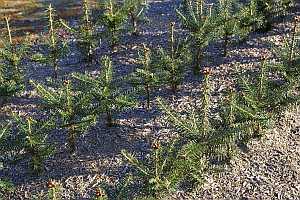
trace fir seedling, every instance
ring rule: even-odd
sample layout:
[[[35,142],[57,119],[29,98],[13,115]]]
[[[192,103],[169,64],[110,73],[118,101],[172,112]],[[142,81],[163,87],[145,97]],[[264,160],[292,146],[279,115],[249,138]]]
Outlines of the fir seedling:
[[[193,183],[202,182],[204,173],[208,171],[211,167],[211,164],[218,163],[222,161],[228,160],[229,152],[234,143],[236,136],[235,132],[228,132],[224,131],[224,127],[220,126],[218,121],[211,117],[211,98],[210,93],[211,89],[210,80],[210,69],[206,68],[203,71],[204,76],[203,85],[203,91],[200,105],[196,105],[192,110],[188,111],[186,115],[182,115],[175,110],[171,109],[166,103],[159,99],[159,106],[164,113],[168,122],[169,122],[180,135],[181,145],[178,152],[178,156],[176,158],[176,166],[178,166],[178,173],[180,172],[182,179],[188,180]]]
[[[135,105],[134,99],[130,97],[131,91],[122,90],[121,86],[121,82],[113,79],[113,67],[111,59],[106,55],[102,60],[102,64],[103,70],[99,76],[95,77],[85,74],[74,74],[73,77],[80,81],[81,89],[82,87],[83,92],[88,93],[92,98],[92,102],[95,102],[94,106],[93,113],[98,115],[105,114],[106,118],[107,126],[111,127],[114,123],[113,122],[113,118],[115,114],[132,107]]]
[[[292,0],[281,0],[277,1],[273,0],[254,0],[257,7],[258,14],[263,17],[262,24],[260,30],[266,32],[271,30],[273,26],[275,16],[284,15],[288,9],[289,10],[294,4],[294,1]]]
[[[186,40],[179,40],[181,41],[176,40],[175,33],[175,24],[173,21],[171,24],[170,22],[169,41],[169,47],[167,51],[162,48],[161,47],[158,51],[158,56],[155,60],[154,64],[159,66],[158,67],[161,71],[161,81],[164,82],[170,86],[173,93],[177,92],[178,86],[182,83],[184,76],[184,72],[185,66],[189,59],[188,56],[189,54],[188,49],[186,43],[185,45]]]
[[[284,42],[282,46],[276,46],[273,44],[271,44],[273,48],[272,49],[274,53],[279,60],[280,61],[273,66],[273,71],[280,74],[283,78],[286,83],[283,87],[289,90],[293,90],[299,83],[299,78],[298,78],[300,73],[299,69],[300,61],[300,51],[298,47],[300,44],[300,18],[296,17],[293,22],[292,30],[289,36],[284,38]]]
[[[234,0],[219,0],[219,5],[217,11],[217,20],[219,20],[218,24],[218,28],[219,34],[220,34],[223,41],[223,56],[226,57],[228,53],[228,46],[232,36],[233,36],[237,33],[238,29],[238,22],[236,19],[236,1]]]
[[[7,145],[6,140],[7,142],[7,138],[11,136],[11,123],[9,122],[0,121],[0,151],[3,159],[7,152],[6,144]],[[0,198],[4,198],[2,193],[9,192],[13,192],[15,189],[14,185],[10,180],[3,178],[1,178],[0,181]],[[1,160],[1,165],[3,161]]]
[[[68,46],[66,38],[66,31],[59,27],[60,26],[55,19],[55,11],[51,4],[49,4],[49,6],[47,10],[46,9],[47,14],[48,24],[48,32],[44,42],[44,48],[42,53],[38,53],[32,56],[32,60],[50,65],[53,69],[53,76],[56,80],[58,78],[59,70],[59,62],[67,55],[68,51]]]
[[[153,65],[151,59],[151,51],[144,43],[142,49],[139,53],[139,59],[138,63],[142,66],[141,67],[136,69],[136,71],[132,74],[131,75],[131,80],[132,84],[139,88],[141,87],[146,96],[146,107],[148,111],[150,108],[151,100],[152,90],[159,85],[160,85],[160,75],[157,69]]]
[[[192,50],[193,54],[193,62],[194,73],[199,73],[200,71],[202,61],[205,55],[204,52],[205,48],[214,40],[215,40],[217,35],[215,30],[216,26],[216,20],[214,20],[214,16],[210,14],[210,10],[204,10],[204,0],[189,1],[191,0],[184,0],[180,8],[176,10],[179,17],[181,21],[183,27],[189,31],[189,36],[190,46]]]
[[[282,99],[277,93],[272,95],[273,92],[276,91],[275,88],[272,88],[272,82],[269,80],[268,73],[269,72],[267,60],[265,58],[261,65],[259,74],[253,81],[249,78],[243,77],[241,83],[240,82],[241,91],[235,107],[238,111],[238,121],[244,123],[248,128],[249,132],[245,132],[246,137],[245,139],[246,141],[253,137],[261,137],[264,131],[268,126],[270,124],[270,120],[272,120],[272,116],[270,112],[272,109],[276,109],[279,100]]]
[[[13,113],[13,122],[12,126],[14,133],[9,135],[10,136],[5,137],[2,145],[6,145],[6,153],[12,151],[17,152],[17,156],[22,154],[22,158],[29,159],[30,167],[31,171],[36,174],[43,172],[44,166],[44,161],[50,157],[54,152],[54,148],[47,142],[48,135],[53,128],[53,124],[51,120],[46,121],[33,119],[32,117],[21,117]]]
[[[104,10],[102,15],[101,15],[99,19],[99,23],[104,26],[104,34],[109,41],[109,43],[112,49],[115,50],[115,49],[119,44],[121,31],[122,31],[124,23],[125,23],[128,17],[126,10],[125,4],[123,3],[119,3],[115,0],[106,0],[101,4],[101,8]]]
[[[88,0],[82,0],[82,11],[83,13],[80,21],[80,25],[79,26],[75,28],[71,27],[65,22],[61,20],[63,26],[67,28],[74,35],[77,40],[77,45],[83,59],[88,65],[92,64],[96,57],[95,58],[96,49],[99,43],[99,36],[95,29],[97,29],[96,25],[93,21],[91,13],[89,6]]]
[[[96,117],[93,113],[93,109],[91,105],[91,96],[83,92],[75,91],[73,84],[70,80],[66,80],[61,86],[55,89],[48,87],[38,83],[31,82],[35,88],[39,96],[42,100],[41,104],[45,110],[49,112],[49,115],[57,119],[57,124],[58,128],[66,131],[67,145],[71,154],[75,153],[76,149],[76,144],[78,136],[84,134],[96,121]]]
[[[176,155],[175,152],[176,152],[174,144],[168,146],[162,146],[159,141],[154,141],[151,147],[151,151],[149,157],[143,161],[132,154],[124,150],[121,152],[126,162],[133,166],[137,171],[137,175],[133,177],[136,182],[142,181],[144,191],[142,192],[146,195],[149,195],[154,197],[159,198],[163,192],[169,192],[172,187],[175,188],[177,183],[177,179],[173,177],[176,172],[173,168],[174,160]]]
[[[145,14],[148,6],[146,1],[144,0],[126,0],[125,3],[124,2],[128,14],[131,26],[132,32],[131,30],[132,35],[138,35],[140,34],[139,27],[139,23],[143,21],[145,21]]]
[[[239,34],[242,38],[242,39],[246,37],[251,32],[259,30],[262,27],[263,23],[263,16],[259,13],[257,8],[257,4],[256,0],[252,0],[247,4],[243,5],[239,10],[237,14],[236,18],[238,21]]]
[[[28,51],[28,44],[25,42],[21,44],[17,44],[13,42],[9,21],[9,20],[6,16],[5,20],[6,22],[6,26],[8,34],[8,41],[3,41],[3,46],[0,50],[0,105],[6,102],[8,98],[16,95],[23,91],[25,88],[22,62],[24,57]]]

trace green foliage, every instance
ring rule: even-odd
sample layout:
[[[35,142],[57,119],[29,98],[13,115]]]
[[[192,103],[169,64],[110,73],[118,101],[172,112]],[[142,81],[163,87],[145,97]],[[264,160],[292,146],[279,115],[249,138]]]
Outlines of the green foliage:
[[[282,15],[286,14],[284,13],[293,6],[294,2],[293,0],[278,0],[280,1],[274,0],[254,0],[257,7],[258,14],[262,16],[263,16],[263,21],[262,26],[260,29],[260,30],[265,31],[270,31],[273,25],[274,21],[274,16]]]
[[[148,6],[146,1],[144,0],[125,0],[124,4],[126,11],[128,14],[130,20],[132,32],[132,35],[139,35],[139,23],[146,20],[145,13],[146,11]]]
[[[215,30],[217,25],[216,21],[209,11],[210,10],[204,10],[204,0],[198,0],[194,1],[190,0],[183,0],[183,1],[179,9],[176,10],[183,27],[189,31],[189,38],[191,51],[194,52],[193,57],[194,73],[200,73],[200,67],[201,63],[204,56],[204,49],[213,41],[217,38],[217,34]]]
[[[237,1],[235,0],[220,0],[217,9],[216,14],[216,18],[218,25],[218,30],[220,35],[223,40],[223,56],[226,57],[228,53],[228,47],[231,37],[236,35],[238,32],[238,22],[236,17],[237,13]]]
[[[105,0],[100,4],[100,8],[104,10],[99,19],[99,23],[104,26],[104,33],[103,33],[108,39],[112,49],[114,49],[118,46],[119,42],[120,35],[124,25],[128,17],[128,15],[126,9],[127,9],[124,3],[120,3],[115,0]]]
[[[144,187],[142,193],[144,195],[152,195],[158,198],[163,192],[170,191],[170,189],[175,187],[178,182],[177,177],[172,174],[177,172],[173,170],[175,160],[176,152],[174,144],[168,145],[162,147],[159,141],[155,141],[152,145],[151,152],[147,159],[143,161],[139,159],[132,154],[124,150],[123,149],[122,154],[126,162],[130,164],[136,169],[137,173],[134,177],[135,182],[141,181]]]
[[[12,192],[16,189],[15,188],[14,184],[10,181],[4,179],[0,179],[0,194],[0,198],[2,198],[2,194],[1,193],[4,192]]]
[[[42,101],[41,103],[44,109],[50,113],[47,113],[57,119],[56,123],[58,127],[66,131],[67,131],[67,142],[70,152],[73,153],[76,151],[76,145],[77,137],[81,134],[85,133],[96,121],[96,117],[93,113],[93,108],[90,102],[91,96],[86,93],[74,90],[73,84],[70,80],[66,80],[60,87],[53,89],[55,88],[48,87],[38,83],[31,82],[38,94]]]
[[[63,26],[67,28],[72,34],[74,34],[77,41],[77,45],[82,57],[84,61],[90,64],[95,60],[95,52],[99,42],[99,36],[95,29],[97,29],[96,25],[93,21],[89,7],[88,0],[82,0],[82,6],[81,6],[83,14],[81,18],[80,24],[78,27],[74,28],[70,27],[67,23],[61,20]]]
[[[295,81],[298,82],[300,59],[300,50],[298,47],[300,44],[300,22],[299,18],[295,18],[293,22],[293,24],[292,31],[290,35],[284,38],[284,41],[282,46],[278,47],[273,44],[272,45],[272,49],[274,53],[279,59],[279,63],[275,66],[275,70],[279,71],[283,77],[287,82],[292,83]]]
[[[290,35],[284,38],[283,46],[276,46],[271,43],[273,52],[278,59],[278,62],[274,63],[270,69],[276,76],[280,77],[280,84],[276,84],[276,93],[279,94],[277,98],[275,98],[275,102],[278,102],[278,110],[279,108],[283,109],[292,104],[295,104],[299,99],[298,90],[299,92],[299,82],[300,84],[299,78],[300,70],[299,72],[300,60],[300,51],[298,47],[300,43],[299,36],[300,38],[299,23],[299,18],[295,18],[293,22],[293,26],[292,31]]]
[[[143,45],[143,49],[139,51],[139,58],[138,62],[141,67],[136,69],[136,71],[130,75],[130,79],[132,83],[134,86],[139,88],[139,90],[142,89],[142,90],[146,95],[146,107],[148,111],[150,108],[151,96],[152,90],[156,87],[161,84],[160,79],[161,75],[159,69],[153,65],[151,57],[151,51],[144,43]]]
[[[199,73],[206,49],[210,44],[218,39],[223,41],[224,56],[226,56],[232,39],[244,39],[251,31],[271,29],[276,13],[283,14],[293,5],[293,0],[252,0],[245,3],[237,0],[219,0],[216,7],[206,4],[204,0],[183,0],[181,5],[176,11],[182,26],[188,32],[182,32],[187,38],[181,40],[175,36],[175,23],[170,24],[168,48],[159,48],[154,53],[144,44],[138,53],[138,68],[127,77],[115,77],[112,59],[106,55],[102,58],[99,73],[94,74],[84,73],[73,73],[70,80],[66,80],[62,83],[58,81],[49,85],[31,82],[39,97],[39,111],[44,111],[42,119],[36,119],[13,114],[13,120],[4,123],[0,120],[0,145],[1,161],[24,159],[28,160],[33,171],[38,173],[43,170],[45,161],[56,151],[48,141],[49,134],[55,129],[66,135],[67,145],[71,153],[75,153],[78,136],[86,133],[100,118],[105,117],[108,128],[113,126],[116,118],[119,113],[136,106],[136,93],[142,91],[146,99],[146,107],[150,110],[150,105],[156,89],[165,83],[175,93],[183,81],[186,68],[192,56],[195,73]],[[216,103],[212,101],[211,69],[207,68],[203,70],[202,92],[199,101],[194,100],[195,106],[188,105],[189,109],[180,111],[171,108],[166,101],[158,98],[158,105],[164,116],[165,122],[171,126],[177,135],[162,145],[159,141],[153,142],[149,151],[145,156],[137,156],[124,150],[120,151],[124,159],[135,171],[113,185],[96,182],[92,187],[96,187],[94,199],[98,200],[117,199],[128,199],[132,196],[142,199],[159,199],[172,192],[187,188],[192,189],[199,183],[204,182],[204,175],[229,162],[240,143],[246,144],[252,138],[261,137],[288,106],[298,103],[300,83],[299,16],[292,23],[292,32],[284,39],[284,43],[281,47],[272,46],[275,58],[271,64],[265,56],[258,70],[249,75],[238,72],[237,83],[226,87],[225,97]],[[58,78],[59,62],[68,53],[66,33],[61,25],[75,35],[80,53],[90,65],[94,61],[100,33],[107,38],[113,49],[120,43],[121,32],[126,21],[130,21],[133,36],[139,34],[139,24],[144,18],[148,4],[143,0],[103,0],[100,4],[100,17],[96,24],[89,8],[88,0],[82,0],[83,14],[79,26],[74,28],[62,20],[58,24],[51,3],[47,9],[49,25],[47,37],[42,46],[43,51],[32,56],[33,60],[53,66],[54,70],[54,77]],[[13,42],[8,18],[6,24],[9,38],[0,50],[0,94],[1,102],[9,97],[16,95],[24,89],[23,76],[23,58],[28,52],[28,44],[17,44]],[[50,180],[47,185],[48,189],[48,199],[60,199],[60,189],[58,184]],[[0,179],[0,193],[13,191],[13,186],[8,180]]]
[[[24,43],[19,45],[14,43],[12,39],[11,31],[8,18],[5,18],[7,27],[8,35],[8,42],[3,40],[3,47],[0,48],[0,104],[4,103],[8,98],[16,95],[23,91],[25,87],[23,77],[23,64],[22,62],[24,57],[28,51],[28,44]]]
[[[262,27],[263,23],[263,16],[258,11],[257,4],[256,0],[252,0],[247,4],[243,5],[239,10],[237,17],[239,28],[239,33],[242,38],[246,37],[249,33],[260,29]]]
[[[215,119],[211,118],[211,101],[210,92],[211,88],[209,79],[210,75],[210,69],[204,69],[203,94],[201,100],[201,105],[194,108],[185,114],[178,113],[178,111],[171,109],[166,103],[159,99],[158,102],[161,109],[164,113],[167,120],[175,129],[179,133],[180,137],[177,148],[176,158],[173,164],[174,169],[173,180],[177,180],[177,182],[185,182],[193,184],[202,182],[204,173],[211,170],[213,162],[214,163],[228,160],[235,142],[237,136],[235,132],[228,131]]]
[[[164,48],[159,48],[156,58],[154,60],[153,65],[157,65],[157,69],[158,68],[161,70],[160,75],[160,81],[169,85],[174,94],[177,90],[179,85],[182,83],[184,76],[185,67],[189,60],[189,52],[186,44],[186,40],[176,40],[175,35],[175,23],[171,23],[170,25],[169,42],[169,46],[168,50],[162,49]]]
[[[60,197],[60,191],[61,193],[60,189],[61,189],[59,185],[59,184],[52,180],[49,180],[47,183],[48,190],[48,194],[47,195],[49,200],[58,200],[62,199]]]
[[[11,126],[13,133],[6,136],[1,139],[1,145],[6,145],[2,147],[2,151],[6,153],[10,153],[15,152],[17,157],[21,154],[22,158],[29,159],[30,165],[30,169],[35,173],[41,173],[43,170],[43,164],[44,160],[48,159],[54,152],[54,148],[48,143],[47,138],[49,133],[54,125],[51,120],[44,121],[42,120],[36,120],[31,117],[26,118],[13,114],[13,122]]]
[[[85,93],[91,96],[91,102],[95,102],[94,103],[93,113],[98,115],[103,113],[106,115],[107,123],[109,127],[113,125],[113,115],[123,110],[128,109],[134,106],[135,102],[131,95],[131,90],[122,90],[121,86],[121,82],[113,79],[113,68],[111,59],[106,55],[102,60],[102,65],[103,69],[100,76],[95,77],[85,74],[74,74],[73,77],[80,81],[79,85],[81,85],[82,93]]]
[[[66,34],[65,30],[62,29],[61,24],[56,21],[55,18],[55,11],[51,4],[49,4],[49,6],[47,10],[48,28],[48,32],[44,42],[43,50],[41,53],[37,53],[32,56],[32,60],[36,62],[45,63],[53,67],[54,72],[53,75],[54,78],[58,78],[59,68],[59,61],[63,58],[65,57],[68,52],[68,46],[66,38],[64,38]]]
[[[243,126],[247,126],[248,130],[245,133],[246,137],[243,137],[246,141],[253,137],[261,137],[264,131],[269,125],[273,117],[271,111],[277,108],[280,100],[282,100],[281,93],[277,92],[272,80],[269,79],[268,74],[269,70],[267,61],[265,59],[261,65],[259,75],[254,79],[242,77],[239,86],[241,90],[238,96],[234,105],[235,113],[234,117],[237,123],[242,123]]]

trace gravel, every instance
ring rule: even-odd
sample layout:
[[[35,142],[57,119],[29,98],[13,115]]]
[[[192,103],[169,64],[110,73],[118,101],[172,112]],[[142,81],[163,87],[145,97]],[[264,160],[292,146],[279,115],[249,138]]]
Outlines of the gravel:
[[[51,138],[59,147],[57,154],[46,162],[46,173],[38,177],[31,175],[26,167],[26,162],[7,166],[0,173],[0,177],[7,177],[15,183],[17,189],[14,193],[6,195],[6,199],[44,199],[47,192],[46,182],[51,179],[55,180],[61,187],[60,192],[61,199],[91,199],[94,193],[95,186],[104,179],[112,184],[120,179],[127,171],[128,166],[122,162],[120,151],[125,149],[139,155],[147,154],[149,147],[149,142],[155,138],[168,139],[174,135],[171,129],[163,123],[163,118],[158,111],[154,102],[152,108],[148,113],[142,105],[136,109],[118,115],[118,126],[108,129],[102,121],[85,135],[79,138],[78,153],[72,157],[68,156],[64,143],[65,139],[61,132],[54,132]],[[272,130],[268,131],[261,140],[254,140],[249,143],[247,152],[239,152],[236,156],[221,174],[215,174],[207,175],[205,183],[191,193],[178,192],[167,199],[239,199],[243,200],[258,199],[289,199],[293,200],[300,199],[300,117],[299,107],[295,106],[285,113]],[[225,89],[224,82],[236,77],[236,69],[245,70],[254,70],[261,59],[261,55],[265,53],[271,54],[265,41],[272,40],[280,43],[289,30],[290,24],[278,24],[273,31],[267,34],[252,34],[247,42],[230,48],[229,56],[221,59],[219,44],[215,44],[209,48],[209,53],[212,57],[213,63],[208,63],[214,68],[213,81],[213,87],[214,93],[218,94]],[[137,38],[126,34],[122,41],[123,45],[118,52],[112,55],[116,69],[116,75],[121,76],[130,72],[135,68],[133,64],[137,52],[134,48],[144,42],[153,47],[166,46],[168,23],[177,19],[173,10],[179,1],[151,1],[151,6],[148,15],[150,23],[142,27],[142,36]],[[154,95],[166,96],[171,105],[179,111],[185,109],[187,105],[194,102],[196,97],[200,95],[201,91],[199,87],[201,78],[193,76],[189,71],[187,76],[177,95],[172,95],[168,89],[161,89]],[[27,91],[21,98],[16,98],[2,109],[6,111],[16,111],[27,114],[36,112],[35,100],[30,97],[31,91]],[[28,68],[29,78],[39,79],[44,76],[52,74],[44,67],[37,66]],[[83,71],[82,66],[65,67],[63,73],[68,74],[74,71]],[[106,49],[101,47],[99,54],[107,54]],[[92,73],[98,70],[96,66],[87,70]],[[212,101],[217,101],[220,97],[216,95]],[[76,51],[72,57],[76,59]],[[69,60],[65,62],[74,62]]]

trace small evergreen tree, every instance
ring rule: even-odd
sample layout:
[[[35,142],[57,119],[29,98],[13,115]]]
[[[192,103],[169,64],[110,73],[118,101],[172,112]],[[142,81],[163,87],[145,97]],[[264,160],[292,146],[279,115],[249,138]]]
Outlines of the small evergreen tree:
[[[145,13],[147,9],[148,6],[146,1],[144,0],[126,0],[124,4],[125,4],[126,9],[129,16],[129,18],[131,25],[132,31],[132,35],[138,35],[140,34],[139,27],[139,23],[145,19]]]
[[[174,143],[170,145],[162,146],[159,141],[154,141],[151,148],[150,156],[146,158],[148,159],[143,161],[125,150],[121,152],[124,158],[124,160],[134,167],[137,171],[137,173],[133,180],[137,182],[141,181],[143,185],[143,195],[148,195],[153,197],[160,198],[163,192],[167,192],[176,187],[180,179],[181,178],[175,177],[177,172],[178,173],[174,167],[176,151]]]
[[[237,39],[245,39],[251,31],[255,30],[261,26],[262,22],[262,18],[257,12],[255,1],[250,2],[241,6],[237,0],[220,0],[215,13],[214,14],[218,25],[217,30],[220,37],[223,41],[223,56],[226,57],[228,53],[228,47],[230,44],[230,40],[235,37]]]
[[[219,3],[217,11],[218,28],[219,34],[220,34],[223,41],[223,56],[226,57],[228,53],[228,47],[231,37],[235,35],[238,31],[238,22],[236,18],[237,8],[237,2],[234,0],[220,0]]]
[[[221,161],[228,160],[233,147],[237,136],[236,132],[226,131],[222,125],[221,127],[219,121],[211,117],[211,98],[210,93],[211,89],[210,80],[210,69],[205,68],[203,72],[204,73],[203,90],[203,94],[201,100],[201,105],[196,107],[189,111],[186,115],[182,115],[168,106],[161,100],[158,101],[161,108],[165,115],[168,122],[173,126],[180,136],[179,149],[175,160],[176,172],[175,177],[180,177],[181,181],[186,181],[192,183],[202,182],[204,173],[209,171],[214,163],[218,163]]]
[[[0,105],[5,102],[9,98],[18,94],[24,90],[25,88],[23,77],[23,69],[22,62],[24,57],[28,51],[28,45],[26,41],[21,44],[17,44],[13,42],[10,26],[8,18],[5,18],[7,31],[8,31],[8,42],[3,40],[3,47],[0,48]]]
[[[82,0],[82,6],[81,4],[83,14],[80,21],[80,25],[78,27],[74,28],[70,27],[66,22],[62,21],[61,21],[64,26],[65,27],[74,34],[76,39],[77,39],[77,45],[83,59],[86,63],[87,62],[89,66],[95,59],[96,48],[97,48],[99,41],[99,36],[97,32],[96,33],[97,26],[96,28],[96,23],[94,23],[92,18],[91,13],[89,6],[88,0]]]
[[[161,81],[166,83],[170,85],[172,91],[173,91],[174,94],[183,80],[184,76],[184,71],[186,63],[189,61],[189,53],[186,43],[185,45],[186,40],[183,40],[177,41],[175,37],[175,24],[173,21],[170,25],[169,40],[169,47],[167,51],[162,48],[159,48],[157,58],[155,58],[154,65],[158,65],[158,67],[161,71]]]
[[[1,143],[3,150],[7,153],[14,152],[18,153],[16,155],[22,154],[22,158],[28,158],[30,163],[30,169],[35,173],[42,173],[44,166],[43,161],[48,158],[54,153],[54,148],[48,143],[47,138],[49,133],[54,125],[51,120],[44,121],[42,120],[36,120],[31,117],[26,118],[13,114],[13,122],[11,127],[15,133],[6,136],[4,139],[3,137]]]
[[[128,16],[126,10],[125,4],[124,3],[120,3],[115,0],[104,0],[100,7],[104,10],[102,14],[99,19],[99,23],[104,26],[104,35],[108,38],[110,45],[114,51],[117,46],[118,46],[120,38],[120,34],[123,28],[123,26],[126,21]]]
[[[297,102],[299,98],[298,94],[297,96],[300,80],[299,82],[299,78],[300,70],[299,72],[300,60],[300,51],[299,47],[300,42],[299,38],[300,34],[299,27],[300,18],[296,17],[293,22],[292,30],[288,37],[284,37],[284,42],[282,46],[276,46],[271,43],[273,52],[278,59],[278,62],[274,63],[271,68],[272,73],[277,76],[281,77],[281,84],[275,84],[276,88],[276,93],[280,95],[275,100],[280,102],[281,107],[284,108],[289,105]]]
[[[110,128],[113,124],[113,116],[117,113],[123,110],[133,107],[135,103],[134,99],[130,97],[130,91],[122,90],[120,82],[118,84],[118,81],[113,79],[113,68],[111,59],[105,55],[102,60],[102,64],[103,70],[100,76],[96,77],[95,78],[89,75],[85,74],[73,74],[73,77],[80,81],[79,85],[80,84],[83,91],[89,94],[92,98],[92,102],[95,102],[93,113],[98,115],[104,113],[106,116],[107,124]]]
[[[237,17],[238,23],[239,33],[242,38],[242,39],[247,36],[251,32],[259,30],[262,27],[263,23],[263,16],[259,13],[257,8],[257,4],[256,0],[251,0],[249,3],[245,4],[239,9]]]
[[[67,135],[67,144],[69,149],[72,154],[76,152],[76,144],[78,136],[85,133],[96,121],[96,117],[93,113],[93,109],[91,105],[91,98],[89,94],[82,92],[74,90],[74,86],[70,80],[66,80],[59,88],[54,89],[32,81],[31,82],[35,88],[39,96],[42,100],[41,104],[45,110],[49,112],[48,114],[53,117],[57,119],[56,121],[58,128],[65,130]]]
[[[141,68],[137,68],[135,72],[131,74],[130,78],[132,83],[134,86],[139,88],[139,91],[141,88],[146,95],[146,107],[148,111],[150,108],[151,99],[151,95],[153,88],[158,86],[159,84],[160,86],[160,77],[161,77],[158,69],[153,66],[151,59],[151,50],[144,44],[143,43],[143,48],[139,53],[139,60],[138,62],[141,66]]]
[[[55,19],[55,11],[51,4],[49,4],[47,11],[48,17],[47,15],[48,21],[48,32],[44,42],[45,46],[43,47],[45,48],[43,53],[38,53],[33,55],[32,59],[37,62],[44,63],[45,63],[53,67],[54,73],[53,71],[53,76],[55,79],[58,78],[59,68],[59,61],[63,58],[65,57],[68,52],[68,46],[67,41],[65,37],[66,36],[66,32],[61,28],[60,29],[60,25]]]
[[[288,9],[289,9],[293,6],[294,2],[293,0],[278,0],[280,1],[274,0],[255,0],[255,4],[256,4],[259,15],[263,16],[263,22],[261,27],[260,30],[266,32],[266,31],[270,31],[273,26],[275,16],[282,15],[284,15]]]
[[[255,4],[252,0],[248,5],[239,6],[238,1],[234,0],[220,0],[216,15],[216,19],[218,22],[218,31],[223,41],[223,56],[226,57],[228,53],[228,46],[230,43],[231,38],[235,37],[243,39],[255,28],[260,26],[261,22],[261,18],[256,11]]]
[[[212,41],[216,39],[217,35],[215,29],[216,31],[216,20],[214,20],[214,16],[209,13],[210,10],[204,10],[204,0],[184,0],[181,5],[179,9],[176,10],[179,17],[181,21],[183,27],[189,31],[189,38],[191,50],[193,53],[193,58],[194,72],[199,73],[202,60],[204,56],[204,50]]]
[[[248,131],[244,132],[244,141],[248,141],[250,138],[257,137],[261,137],[264,131],[268,126],[273,116],[271,111],[276,109],[280,104],[280,100],[282,100],[281,93],[277,92],[276,87],[272,84],[273,82],[269,80],[268,73],[269,72],[267,60],[265,58],[261,65],[259,75],[253,79],[243,77],[241,82],[239,85],[241,89],[239,96],[237,98],[235,106],[236,112],[236,118],[239,123],[241,123],[247,127]]]

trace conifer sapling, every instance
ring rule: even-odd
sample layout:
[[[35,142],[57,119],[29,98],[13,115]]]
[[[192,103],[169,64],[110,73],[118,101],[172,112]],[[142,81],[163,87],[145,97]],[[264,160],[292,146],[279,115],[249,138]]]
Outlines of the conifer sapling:
[[[276,105],[281,98],[276,94],[272,94],[274,89],[270,83],[269,77],[267,76],[269,71],[268,66],[267,60],[265,57],[261,64],[259,74],[253,81],[249,78],[243,77],[240,84],[241,89],[240,94],[237,99],[237,103],[234,108],[237,110],[236,114],[238,122],[242,123],[246,127],[244,133],[245,138],[243,139],[246,141],[253,137],[261,137],[265,128],[266,128],[272,118],[272,114],[268,111],[277,107]]]
[[[153,63],[153,65],[157,65],[157,68],[159,68],[161,74],[159,75],[161,80],[159,81],[164,82],[170,86],[173,93],[175,93],[176,92],[184,77],[184,72],[185,66],[189,60],[189,53],[186,43],[185,45],[186,40],[176,40],[175,33],[175,24],[173,21],[171,24],[170,22],[169,41],[169,47],[167,51],[162,48],[159,48],[157,57]]]
[[[228,53],[228,47],[230,40],[231,37],[237,33],[238,23],[236,19],[236,1],[234,0],[220,0],[219,3],[217,11],[217,20],[219,20],[218,27],[218,31],[220,31],[221,38],[223,39],[223,56],[226,57]]]
[[[103,69],[100,75],[96,77],[90,75],[84,74],[73,74],[74,78],[80,81],[81,89],[82,87],[83,92],[87,93],[91,95],[92,101],[90,102],[95,102],[93,106],[93,113],[97,115],[106,114],[106,119],[107,124],[110,128],[113,124],[113,118],[115,114],[123,110],[131,108],[135,105],[135,100],[130,96],[131,90],[125,90],[121,88],[122,84],[119,80],[114,80],[113,73],[113,67],[111,59],[107,56],[104,56],[101,61]]]
[[[78,27],[74,28],[69,26],[66,22],[62,21],[61,21],[63,26],[67,28],[70,32],[74,34],[77,40],[77,45],[83,59],[89,66],[95,59],[96,48],[98,45],[99,41],[99,37],[97,32],[96,31],[96,23],[93,22],[92,17],[90,11],[88,0],[82,0],[82,11],[83,13],[80,21],[80,25]]]
[[[144,0],[126,0],[125,2],[125,6],[128,13],[132,29],[132,35],[138,35],[140,34],[139,27],[139,22],[140,22],[145,19],[145,14],[147,7],[148,6],[146,1]]]
[[[119,44],[120,34],[123,28],[123,26],[128,17],[126,10],[126,8],[124,2],[123,3],[119,3],[115,0],[104,0],[104,1],[101,5],[101,6],[104,10],[103,14],[101,15],[99,19],[99,23],[104,26],[104,33],[108,39],[111,47],[114,51]]]
[[[66,38],[66,31],[61,28],[59,23],[55,20],[55,11],[51,4],[49,4],[49,6],[47,10],[48,26],[48,32],[44,42],[45,42],[45,48],[42,53],[33,54],[32,59],[37,62],[44,63],[45,63],[53,67],[53,76],[56,80],[58,78],[59,70],[59,61],[63,58],[65,57],[68,52],[68,46]]]
[[[31,81],[42,101],[41,105],[45,110],[49,112],[49,115],[57,119],[56,123],[59,128],[66,131],[67,144],[69,149],[72,154],[76,152],[76,144],[78,136],[85,133],[96,121],[96,117],[93,113],[93,109],[91,105],[91,96],[87,93],[82,92],[74,90],[74,84],[69,80],[65,80],[63,84],[57,88],[54,89],[35,82]]]
[[[146,96],[146,107],[148,111],[150,109],[151,97],[152,89],[160,84],[160,75],[157,69],[151,62],[151,51],[144,43],[142,49],[139,53],[139,62],[138,62],[141,66],[141,68],[137,68],[135,72],[131,75],[131,81],[133,85],[140,87],[143,87],[140,89],[142,89]]]
[[[163,146],[161,145],[160,141],[156,140],[151,145],[151,151],[149,156],[147,160],[142,161],[142,159],[139,159],[132,154],[123,149],[121,153],[122,153],[125,161],[132,165],[138,172],[134,180],[138,181],[142,180],[144,190],[144,194],[153,196],[159,198],[161,193],[165,191],[170,191],[171,187],[175,188],[178,180],[172,176],[176,176],[176,169],[173,169],[174,160],[176,155],[174,143],[169,145]]]
[[[3,41],[3,47],[0,48],[0,104],[4,103],[9,98],[16,95],[24,90],[25,87],[23,78],[23,68],[22,63],[24,56],[28,51],[29,47],[26,40],[23,44],[17,44],[13,41],[9,21],[9,20],[6,16],[5,20],[6,22],[6,26],[8,34],[8,41]]]
[[[42,172],[44,168],[44,161],[48,158],[54,153],[54,149],[51,144],[47,141],[48,135],[52,129],[54,125],[52,120],[46,120],[48,121],[41,120],[37,120],[31,117],[23,117],[16,115],[18,114],[13,114],[13,126],[14,136],[12,134],[5,138],[4,142],[8,145],[9,144],[6,148],[7,153],[8,152],[13,150],[19,153],[17,155],[23,154],[22,157],[27,159],[28,157],[31,171],[37,174]]]
[[[204,10],[204,1],[202,0],[192,1],[188,0],[184,0],[182,3],[180,8],[176,10],[177,13],[181,21],[183,28],[186,28],[189,32],[189,36],[190,46],[193,53],[193,65],[194,73],[197,74],[200,72],[200,67],[205,54],[204,53],[205,47],[207,47],[212,41],[216,39],[217,34],[216,33],[216,20],[214,20],[214,16],[210,14],[210,10]]]

